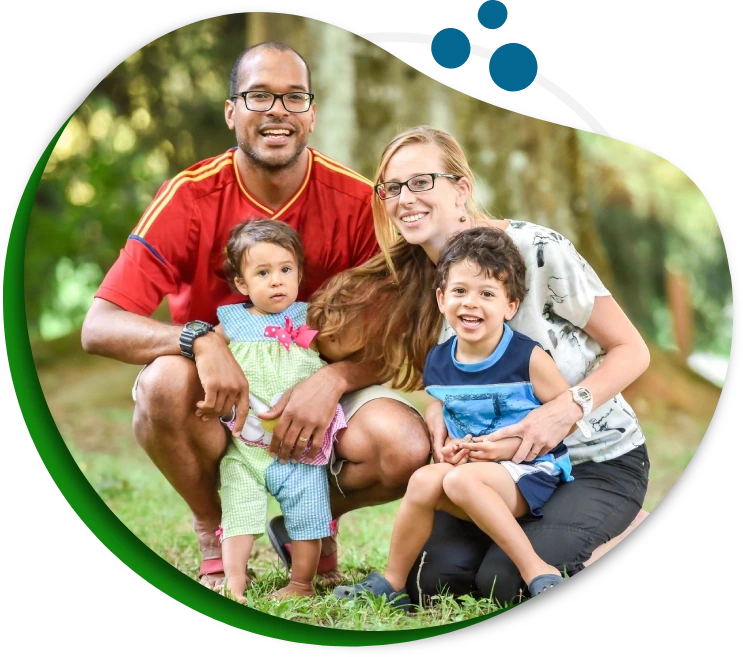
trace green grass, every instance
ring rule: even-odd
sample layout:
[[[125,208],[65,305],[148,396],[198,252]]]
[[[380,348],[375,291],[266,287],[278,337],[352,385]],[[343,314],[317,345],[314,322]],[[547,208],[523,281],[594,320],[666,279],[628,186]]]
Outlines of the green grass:
[[[116,515],[142,542],[173,566],[196,580],[200,557],[187,506],[136,444],[131,431],[132,406],[130,388],[139,368],[101,359],[91,359],[81,363],[73,362],[39,370],[44,393],[58,427],[76,461],[93,487]],[[255,576],[253,588],[249,591],[248,604],[258,610],[296,621],[328,627],[369,630],[412,629],[472,619],[505,610],[496,603],[465,596],[457,601],[451,596],[439,596],[430,607],[410,615],[377,602],[356,606],[336,600],[329,591],[320,590],[312,600],[269,601],[267,594],[284,586],[289,577],[265,536],[257,539],[250,566]],[[643,428],[647,437],[651,463],[651,480],[644,508],[651,511],[674,483],[693,455],[709,422],[674,412],[643,417]],[[340,524],[339,566],[350,582],[360,581],[369,571],[384,568],[397,503],[357,510],[344,516]],[[279,513],[278,506],[272,499],[269,506],[269,518]]]
[[[68,443],[71,452],[91,485],[122,522],[151,549],[186,575],[196,580],[200,557],[187,506],[143,454],[138,452],[109,454],[82,450]],[[288,583],[288,574],[264,535],[256,541],[250,564],[254,583],[247,593],[247,605],[259,611],[280,616],[286,619],[339,629],[380,630],[420,628],[466,620],[505,610],[498,603],[466,596],[457,601],[450,595],[437,596],[430,607],[411,613],[393,609],[381,599],[368,598],[363,605],[337,600],[329,589],[318,589],[318,595],[311,599],[270,600],[268,595]],[[358,510],[343,517],[339,554],[339,568],[348,578],[348,583],[359,581],[372,570],[382,569],[385,564],[394,515],[399,502]],[[280,513],[277,503],[272,499],[269,504],[269,517]]]
[[[94,440],[68,441],[68,446],[79,466],[95,490],[118,517],[140,540],[169,563],[193,579],[197,578],[200,557],[187,506],[123,429],[130,420],[131,412],[113,409],[101,409],[97,412],[104,423],[111,422],[105,444],[92,449]],[[330,590],[319,589],[316,598],[276,601],[268,598],[268,594],[286,585],[288,574],[264,535],[256,541],[250,564],[254,584],[247,594],[247,604],[257,610],[292,620],[331,628],[365,630],[411,629],[457,622],[503,611],[508,608],[490,600],[465,596],[456,600],[450,595],[437,596],[431,605],[412,614],[393,609],[380,600],[368,600],[365,605],[336,600]],[[348,583],[359,581],[372,570],[381,570],[385,566],[394,515],[399,502],[357,510],[342,518],[339,551],[339,568],[348,578]],[[644,508],[651,510],[663,496],[693,455],[697,445],[680,441],[669,446],[666,440],[669,426],[646,421],[644,427],[652,455],[651,484]],[[269,518],[280,513],[277,502],[269,500]],[[665,450],[653,449],[653,445],[664,442]]]

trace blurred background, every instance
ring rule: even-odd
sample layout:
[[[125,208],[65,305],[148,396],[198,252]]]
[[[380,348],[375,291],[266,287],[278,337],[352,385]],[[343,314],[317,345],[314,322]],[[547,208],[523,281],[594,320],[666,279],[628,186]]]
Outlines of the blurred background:
[[[599,274],[651,346],[652,362],[649,371],[626,392],[648,436],[652,482],[644,508],[654,509],[692,457],[712,417],[725,376],[732,334],[732,290],[724,246],[713,212],[693,182],[676,167],[647,151],[618,141],[516,114],[460,94],[421,74],[377,46],[334,26],[295,16],[253,13],[229,15],[195,23],[162,37],[132,55],[98,85],[69,122],[46,167],[31,218],[25,262],[26,310],[35,361],[49,406],[66,443],[98,493],[147,544],[188,573],[195,559],[186,508],[135,444],[131,432],[131,385],[139,368],[85,355],[80,348],[80,326],[95,291],[141,214],[163,181],[199,160],[219,154],[234,145],[234,136],[225,126],[223,112],[233,60],[242,48],[265,40],[280,39],[302,53],[312,68],[312,84],[318,106],[318,123],[310,144],[371,179],[382,148],[398,130],[424,122],[448,131],[462,143],[477,177],[479,203],[497,217],[527,220],[549,226],[568,236]],[[165,305],[157,316],[168,319]]]

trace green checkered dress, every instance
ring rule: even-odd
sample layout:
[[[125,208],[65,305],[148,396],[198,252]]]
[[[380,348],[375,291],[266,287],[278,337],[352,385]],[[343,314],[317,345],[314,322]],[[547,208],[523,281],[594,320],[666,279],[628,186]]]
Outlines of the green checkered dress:
[[[305,323],[307,303],[296,302],[281,313],[269,315],[254,315],[248,311],[246,304],[235,304],[218,308],[218,316],[223,329],[230,342],[230,349],[249,380],[251,394],[270,406],[275,397],[311,375],[325,365],[316,352],[291,343],[288,349],[275,338],[265,336],[266,329],[274,325],[284,330],[286,318],[290,318],[295,328]],[[224,538],[245,534],[261,535],[265,528],[267,504],[266,472],[274,461],[263,444],[247,444],[234,436],[220,465],[221,492],[223,513],[222,524]],[[311,477],[313,489],[322,480],[327,488],[326,470],[321,464],[326,461],[330,450],[328,445],[327,453],[319,465],[295,464],[283,464],[305,466],[298,470],[300,480]],[[319,500],[312,490],[308,490],[306,497],[321,508],[327,492],[319,491]],[[324,510],[320,526],[326,527]],[[255,416],[255,410],[251,408],[250,414]],[[293,487],[302,486],[298,481]]]

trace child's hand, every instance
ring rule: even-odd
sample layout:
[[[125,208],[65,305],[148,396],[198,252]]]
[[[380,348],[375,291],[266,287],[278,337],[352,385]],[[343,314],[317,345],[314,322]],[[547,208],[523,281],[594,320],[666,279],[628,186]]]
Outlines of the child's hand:
[[[467,436],[465,440],[457,439],[451,439],[441,448],[442,462],[448,463],[456,466],[468,462],[470,442],[466,442],[468,437],[471,441],[471,436]]]
[[[471,462],[480,461],[495,461],[503,458],[503,451],[500,445],[495,441],[488,440],[488,436],[479,436],[473,438],[468,450]]]

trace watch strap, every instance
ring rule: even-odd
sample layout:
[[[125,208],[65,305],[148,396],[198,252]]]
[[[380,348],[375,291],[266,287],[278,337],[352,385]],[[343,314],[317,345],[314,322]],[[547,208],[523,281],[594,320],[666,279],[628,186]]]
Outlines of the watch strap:
[[[191,360],[195,360],[195,356],[193,350],[193,345],[196,339],[204,335],[209,332],[214,332],[214,327],[210,324],[206,322],[201,322],[202,326],[195,331],[184,326],[181,332],[179,339],[180,352],[182,356],[189,358]]]
[[[577,425],[579,429],[585,438],[590,438],[592,434],[591,430],[587,422],[583,419],[577,421]]]

